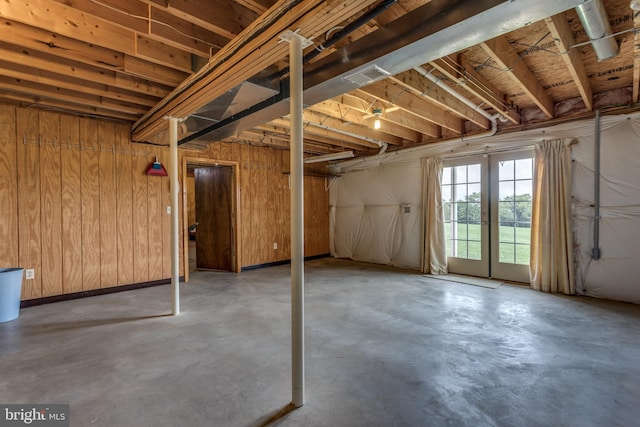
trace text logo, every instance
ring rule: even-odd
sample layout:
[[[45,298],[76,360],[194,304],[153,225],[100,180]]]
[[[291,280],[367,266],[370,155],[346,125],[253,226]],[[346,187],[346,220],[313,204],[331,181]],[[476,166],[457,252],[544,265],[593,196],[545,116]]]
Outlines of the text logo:
[[[23,405],[15,404],[0,404],[0,427],[23,426],[54,427],[69,427],[69,404],[27,404]]]

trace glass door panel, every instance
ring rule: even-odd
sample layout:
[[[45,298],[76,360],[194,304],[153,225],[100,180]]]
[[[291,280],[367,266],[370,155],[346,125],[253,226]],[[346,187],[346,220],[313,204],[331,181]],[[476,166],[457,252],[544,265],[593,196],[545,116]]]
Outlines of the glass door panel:
[[[486,177],[487,159],[482,157],[445,161],[443,171],[442,191],[445,225],[445,236],[447,248],[449,271],[455,273],[482,276],[487,276],[489,255],[488,246],[487,183]]]
[[[491,155],[491,178],[493,190],[491,204],[491,275],[495,278],[523,282],[529,282],[529,265],[531,214],[533,187],[533,155],[529,150],[520,152]]]

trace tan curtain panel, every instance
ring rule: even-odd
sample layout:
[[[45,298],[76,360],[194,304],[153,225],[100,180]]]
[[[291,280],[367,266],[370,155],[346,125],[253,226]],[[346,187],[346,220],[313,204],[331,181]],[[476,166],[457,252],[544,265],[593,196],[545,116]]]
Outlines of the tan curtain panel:
[[[421,264],[421,269],[423,273],[434,274],[447,274],[447,260],[443,208],[442,204],[441,185],[443,169],[441,158],[422,158],[423,180],[423,193],[422,197],[423,215],[422,221],[423,225],[423,246]]]
[[[571,158],[569,144],[573,141],[569,139],[559,140],[545,141],[535,147],[535,167],[532,215],[530,271],[532,288],[545,292],[561,292],[565,294],[575,294],[571,205]]]

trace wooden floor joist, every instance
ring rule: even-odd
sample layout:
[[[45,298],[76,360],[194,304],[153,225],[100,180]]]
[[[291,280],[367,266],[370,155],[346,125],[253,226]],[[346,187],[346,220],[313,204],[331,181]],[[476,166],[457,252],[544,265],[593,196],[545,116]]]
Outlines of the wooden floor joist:
[[[547,117],[551,118],[555,115],[553,99],[551,97],[543,87],[517,53],[510,45],[505,36],[500,36],[480,44],[482,47],[514,82],[518,84],[530,98],[534,101]]]
[[[309,38],[323,33],[346,19],[350,14],[354,14],[374,2],[370,0],[355,0],[347,3],[336,0],[324,2],[316,0],[296,3],[290,0],[280,0],[261,17],[246,29],[213,57],[207,66],[186,80],[160,103],[132,127],[133,140],[143,140],[151,136],[166,125],[162,117],[169,116],[183,117],[190,114],[235,86],[287,56],[288,46],[280,42],[279,35],[288,29],[299,29],[301,35]],[[313,10],[313,14],[307,15]]]

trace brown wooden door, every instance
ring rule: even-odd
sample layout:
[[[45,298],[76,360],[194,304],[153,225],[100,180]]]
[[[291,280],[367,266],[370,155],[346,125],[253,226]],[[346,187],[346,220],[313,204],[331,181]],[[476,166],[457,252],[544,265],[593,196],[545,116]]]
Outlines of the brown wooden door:
[[[194,169],[196,202],[196,220],[199,224],[197,228],[196,239],[196,267],[200,268],[233,271],[234,250],[232,216],[233,209],[232,202],[232,166],[216,166],[214,167],[201,167]]]

